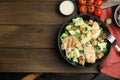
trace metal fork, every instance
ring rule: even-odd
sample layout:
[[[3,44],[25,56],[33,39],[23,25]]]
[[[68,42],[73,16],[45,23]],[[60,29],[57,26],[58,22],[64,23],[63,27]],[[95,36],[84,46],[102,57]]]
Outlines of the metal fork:
[[[120,52],[120,48],[116,43],[116,40],[114,36],[110,35],[107,37],[107,40],[112,44],[114,44],[115,42],[115,48],[116,48],[118,52]]]

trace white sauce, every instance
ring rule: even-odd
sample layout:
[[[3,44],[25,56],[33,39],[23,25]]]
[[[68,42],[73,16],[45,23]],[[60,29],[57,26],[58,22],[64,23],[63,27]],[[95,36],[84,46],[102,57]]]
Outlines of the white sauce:
[[[64,1],[61,3],[59,8],[61,13],[64,15],[69,15],[73,13],[74,9],[74,5],[72,1],[67,0],[65,1]]]

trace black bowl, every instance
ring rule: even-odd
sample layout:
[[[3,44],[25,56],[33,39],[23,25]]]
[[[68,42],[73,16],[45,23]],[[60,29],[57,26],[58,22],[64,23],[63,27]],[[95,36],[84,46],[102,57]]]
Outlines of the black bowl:
[[[65,54],[65,50],[62,50],[61,48],[61,44],[62,44],[60,40],[60,36],[61,36],[63,32],[64,34],[65,28],[65,26],[69,24],[68,23],[72,21],[73,18],[81,17],[85,20],[89,20],[90,19],[94,21],[97,21],[99,23],[100,27],[102,27],[104,31],[107,35],[110,35],[110,32],[107,27],[105,23],[103,22],[97,17],[93,15],[89,14],[81,14],[79,15],[75,17],[74,17],[65,23],[64,23],[59,32],[58,37],[58,45],[60,52],[60,53],[66,61],[74,66],[81,67],[82,68],[87,67],[93,65],[100,64],[100,62],[104,60],[104,59],[108,54],[111,48],[111,44],[110,44],[108,40],[107,42],[107,47],[108,49],[107,54],[103,55],[105,56],[101,58],[103,59],[98,60],[93,64],[89,63],[85,63],[85,65],[84,66],[74,62],[68,59]]]

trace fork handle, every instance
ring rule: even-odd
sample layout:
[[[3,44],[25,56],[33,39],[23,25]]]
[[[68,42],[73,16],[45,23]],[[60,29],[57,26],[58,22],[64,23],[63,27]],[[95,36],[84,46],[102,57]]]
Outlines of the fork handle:
[[[115,49],[116,48],[119,53],[120,51],[120,47],[117,45],[115,45]]]

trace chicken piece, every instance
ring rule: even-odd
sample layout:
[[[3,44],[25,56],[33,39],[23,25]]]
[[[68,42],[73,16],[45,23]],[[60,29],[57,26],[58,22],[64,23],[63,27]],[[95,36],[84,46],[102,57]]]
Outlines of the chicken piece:
[[[93,34],[89,31],[87,34],[88,37],[91,37],[92,35]]]
[[[92,46],[88,46],[84,48],[84,54],[88,63],[95,63],[96,59],[96,57],[94,49]]]
[[[100,28],[98,23],[96,22],[94,22],[92,28],[92,38],[95,39],[100,35]]]
[[[62,43],[61,48],[64,49],[72,47],[76,47],[74,46],[76,45],[78,41],[76,37],[72,36],[69,36],[65,38]]]

